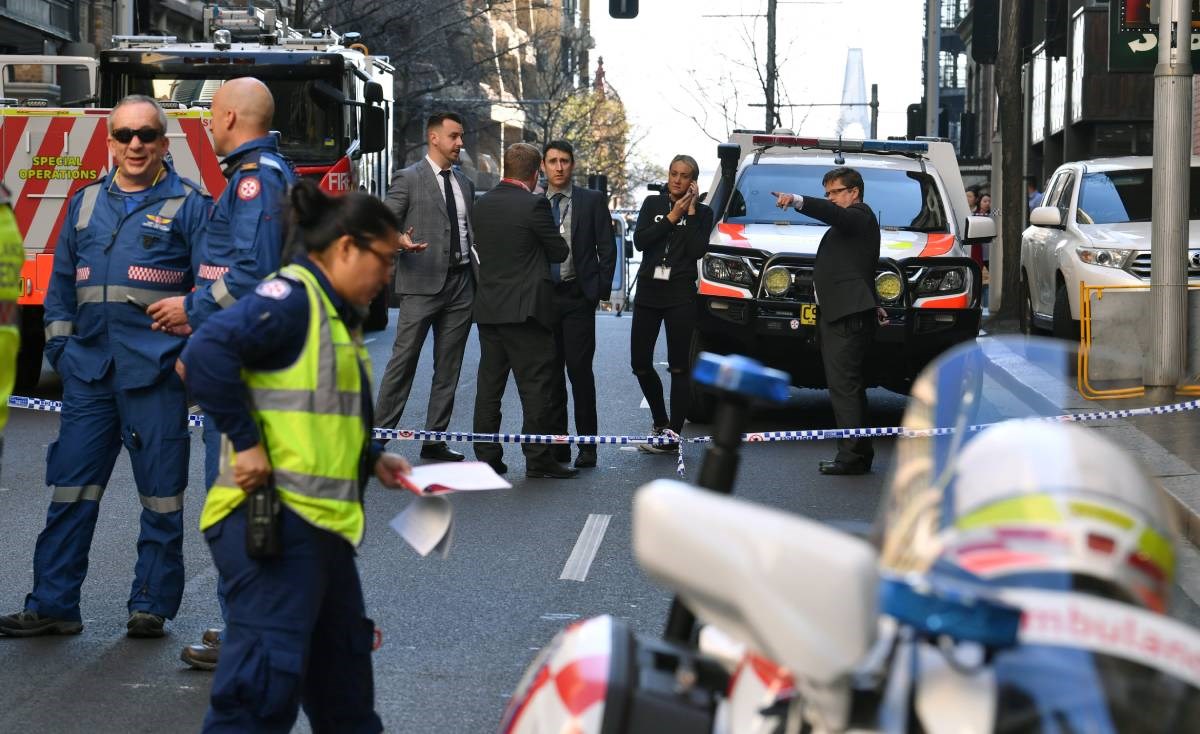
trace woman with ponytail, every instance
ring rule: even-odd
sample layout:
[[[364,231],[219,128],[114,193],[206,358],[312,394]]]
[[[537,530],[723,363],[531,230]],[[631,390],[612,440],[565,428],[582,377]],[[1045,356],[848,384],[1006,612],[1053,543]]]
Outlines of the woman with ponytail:
[[[370,476],[391,488],[399,487],[399,475],[410,472],[408,462],[371,441],[372,413],[370,363],[361,338],[361,317],[373,297],[390,282],[396,250],[417,248],[398,229],[396,218],[380,200],[359,192],[332,199],[310,181],[300,181],[290,192],[289,244],[294,260],[258,286],[254,293],[209,319],[192,337],[182,357],[190,392],[223,434],[220,474],[207,496],[200,524],[226,588],[227,625],[203,731],[290,732],[302,703],[314,732],[379,732],[383,727],[374,710],[371,658],[374,623],[367,618],[354,555],[363,534],[362,493]]]

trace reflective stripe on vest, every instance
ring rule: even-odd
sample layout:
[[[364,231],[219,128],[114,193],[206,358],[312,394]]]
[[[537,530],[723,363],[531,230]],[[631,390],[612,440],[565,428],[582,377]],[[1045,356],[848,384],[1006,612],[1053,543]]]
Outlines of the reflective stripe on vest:
[[[77,305],[89,303],[127,303],[130,297],[148,306],[160,300],[175,296],[187,295],[188,291],[165,291],[118,285],[96,285],[76,287],[76,299]]]
[[[358,333],[351,335],[315,278],[306,268],[290,265],[280,273],[302,284],[308,297],[309,323],[305,345],[292,365],[272,371],[243,370],[242,378],[248,389],[252,413],[264,439],[282,502],[312,525],[339,534],[357,546],[363,535],[363,516],[359,483],[362,459],[369,439],[363,416],[362,372],[369,378],[369,358]],[[246,499],[232,478],[237,456],[228,438],[223,436],[219,476],[207,496],[200,523],[202,531],[223,519]]]
[[[59,337],[70,336],[74,334],[74,323],[71,321],[52,321],[45,328],[45,337],[47,341],[54,338]]]
[[[94,212],[101,188],[101,184],[97,184],[88,187],[83,190],[78,216],[75,226],[76,231],[80,231],[86,229]]]
[[[236,303],[237,299],[229,290],[225,282],[224,274],[221,277],[214,280],[210,287],[210,293],[214,301],[223,309],[227,308]]]

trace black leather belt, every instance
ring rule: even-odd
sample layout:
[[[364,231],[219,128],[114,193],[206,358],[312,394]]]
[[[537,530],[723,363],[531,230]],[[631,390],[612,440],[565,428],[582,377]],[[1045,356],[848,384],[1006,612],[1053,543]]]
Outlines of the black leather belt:
[[[452,265],[448,270],[449,273],[459,273],[465,271],[469,269],[469,263],[464,263],[456,265]]]

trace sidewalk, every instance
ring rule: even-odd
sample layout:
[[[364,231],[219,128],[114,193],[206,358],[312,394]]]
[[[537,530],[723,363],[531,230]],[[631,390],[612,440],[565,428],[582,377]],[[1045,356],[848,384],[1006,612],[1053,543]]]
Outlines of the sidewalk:
[[[1087,427],[1102,431],[1108,439],[1125,448],[1138,458],[1149,473],[1157,479],[1170,502],[1176,506],[1181,523],[1181,532],[1193,545],[1200,546],[1200,473],[1191,462],[1200,463],[1200,410],[1103,421],[1087,422]],[[1006,383],[1005,387],[1042,404],[1057,414],[1075,414],[1149,407],[1154,404],[1143,398],[1098,401],[1085,399],[1077,393],[1076,385],[1026,362],[1013,352],[1011,360],[997,359],[1002,371],[996,377]],[[1173,402],[1189,402],[1192,398],[1181,395]]]

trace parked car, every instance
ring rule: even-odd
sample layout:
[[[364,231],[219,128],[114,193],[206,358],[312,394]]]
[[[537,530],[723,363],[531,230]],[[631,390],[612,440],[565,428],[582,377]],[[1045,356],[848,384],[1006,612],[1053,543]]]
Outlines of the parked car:
[[[944,141],[845,140],[799,137],[788,132],[762,133],[736,131],[728,143],[717,146],[721,165],[707,196],[717,219],[699,273],[697,322],[692,344],[693,363],[701,351],[744,354],[789,373],[796,386],[824,388],[825,380],[816,335],[817,304],[811,280],[817,248],[829,226],[794,211],[777,209],[772,191],[821,194],[823,174],[842,164],[857,169],[865,180],[865,202],[875,210],[881,226],[881,249],[874,284],[888,321],[877,332],[864,369],[867,384],[904,393],[925,364],[951,346],[977,337],[981,314],[981,269],[968,257],[970,244],[995,237],[994,220],[970,215],[953,147]],[[690,418],[702,422],[711,418],[712,398],[698,387],[692,393]]]
[[[1023,232],[1020,257],[1021,323],[1024,331],[1048,330],[1063,338],[1079,338],[1080,285],[1149,285],[1151,274],[1151,218],[1153,195],[1152,156],[1138,156],[1077,161],[1061,165],[1049,180],[1043,202],[1030,213],[1030,226]],[[1200,158],[1193,158],[1191,165],[1191,198],[1189,210],[1189,280],[1200,283]]]

